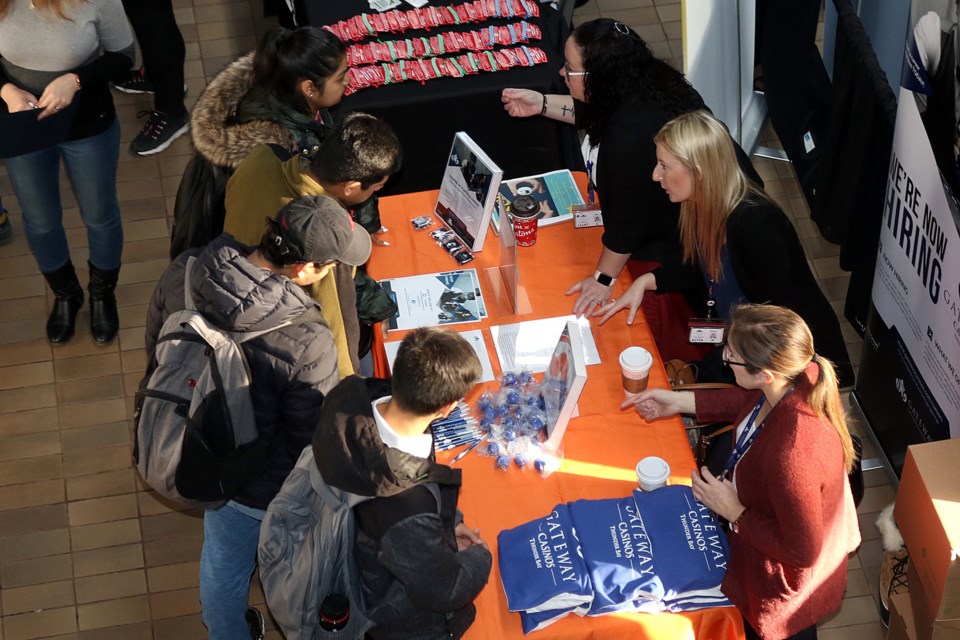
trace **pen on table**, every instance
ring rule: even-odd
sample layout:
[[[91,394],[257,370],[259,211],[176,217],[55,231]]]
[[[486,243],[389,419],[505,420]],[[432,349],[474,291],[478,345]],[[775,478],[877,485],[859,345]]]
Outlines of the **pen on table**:
[[[452,420],[441,422],[435,422],[431,424],[431,428],[435,431],[463,426],[475,426],[479,423],[476,419],[460,418],[462,419]]]
[[[480,433],[479,428],[475,425],[463,425],[455,428],[447,429],[434,429],[433,432],[434,437],[448,439],[462,434],[475,433]]]
[[[483,437],[485,435],[478,432],[473,433],[467,433],[448,438],[436,438],[434,439],[437,444],[445,446],[445,447],[454,446]]]
[[[454,445],[461,444],[465,441],[469,441],[483,436],[484,434],[477,432],[466,432],[468,433],[459,434],[448,437],[435,437],[434,440],[439,444],[445,445],[452,444]]]
[[[478,424],[476,421],[459,421],[455,422],[436,424],[432,425],[432,429],[434,433],[455,430],[464,427],[473,428],[477,428]]]
[[[453,458],[450,463],[451,465],[459,461],[478,446],[485,440],[487,436],[486,435],[469,446],[460,453]]]

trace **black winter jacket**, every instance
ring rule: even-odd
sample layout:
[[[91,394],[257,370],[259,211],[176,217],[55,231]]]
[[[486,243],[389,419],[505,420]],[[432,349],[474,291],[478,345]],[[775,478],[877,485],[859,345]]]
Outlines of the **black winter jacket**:
[[[477,545],[458,552],[454,529],[462,518],[456,507],[462,473],[432,460],[420,458],[386,446],[381,440],[372,411],[372,400],[391,394],[389,381],[351,376],[340,383],[327,397],[313,445],[316,462],[327,484],[358,495],[378,497],[354,507],[357,523],[355,554],[368,606],[379,606],[371,636],[377,640],[460,638],[474,621],[476,611],[472,602],[487,583],[493,558],[488,550]]]
[[[162,324],[169,315],[184,308],[184,270],[188,256],[198,256],[191,277],[193,298],[198,310],[209,321],[223,329],[241,332],[266,330],[288,320],[295,323],[241,344],[252,375],[252,396],[257,426],[261,436],[270,441],[266,459],[258,474],[242,486],[234,500],[250,507],[264,510],[279,490],[305,446],[310,444],[325,396],[338,382],[336,349],[329,329],[318,319],[296,321],[318,306],[302,288],[288,279],[258,267],[246,259],[251,249],[237,242],[228,234],[223,234],[202,250],[196,249],[186,252],[171,264],[160,278],[148,309],[145,346],[151,363]]]

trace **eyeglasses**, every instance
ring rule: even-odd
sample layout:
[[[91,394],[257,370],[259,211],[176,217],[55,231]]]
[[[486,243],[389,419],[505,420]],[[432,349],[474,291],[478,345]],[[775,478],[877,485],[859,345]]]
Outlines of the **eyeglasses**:
[[[721,360],[724,365],[729,367],[733,366],[754,367],[752,364],[745,362],[731,360],[728,358],[729,350],[728,346],[725,342],[723,346],[722,356]]]
[[[569,63],[565,62],[562,68],[565,76],[572,77],[579,77],[589,75],[589,72],[585,71],[575,71],[571,70]]]

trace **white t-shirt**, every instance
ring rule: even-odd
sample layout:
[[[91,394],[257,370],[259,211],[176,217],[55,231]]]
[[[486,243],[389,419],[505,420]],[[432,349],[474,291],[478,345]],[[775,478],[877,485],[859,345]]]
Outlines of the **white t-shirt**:
[[[393,396],[385,396],[372,402],[372,412],[382,441],[389,447],[397,449],[414,456],[425,459],[429,457],[433,445],[432,436],[428,434],[413,436],[402,436],[396,433],[385,420],[378,409],[378,405],[390,400]]]

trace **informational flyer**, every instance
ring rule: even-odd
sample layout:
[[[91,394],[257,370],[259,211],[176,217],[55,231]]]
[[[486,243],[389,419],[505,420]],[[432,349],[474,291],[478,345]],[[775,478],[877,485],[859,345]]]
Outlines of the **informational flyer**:
[[[487,316],[478,277],[475,269],[469,269],[383,280],[379,283],[397,304],[398,312],[394,317],[386,320],[388,330],[403,330],[424,327],[476,322]]]
[[[481,364],[482,371],[481,376],[478,382],[491,382],[495,380],[494,374],[488,351],[485,344],[482,331],[478,330],[469,330],[458,332],[471,346],[476,353]],[[384,346],[391,371],[398,352],[401,341],[385,342]]]
[[[503,172],[465,132],[457,132],[446,165],[436,205],[435,212],[464,242],[471,251],[479,252],[482,248]]]

